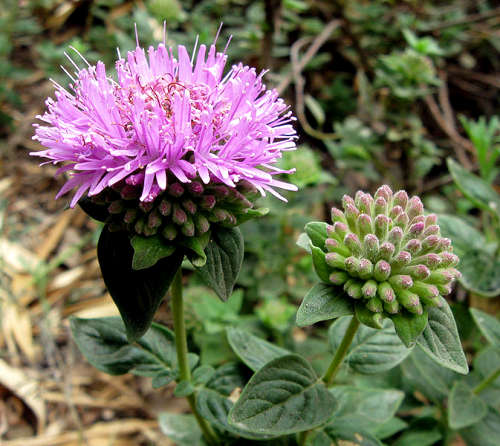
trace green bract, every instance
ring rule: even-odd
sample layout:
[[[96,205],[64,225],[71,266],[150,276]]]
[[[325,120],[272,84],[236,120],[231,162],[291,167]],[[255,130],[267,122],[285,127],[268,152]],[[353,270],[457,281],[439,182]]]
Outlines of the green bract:
[[[355,198],[345,195],[342,200],[343,210],[332,208],[333,225],[323,225],[319,223],[311,223],[305,227],[311,241],[311,250],[316,271],[323,282],[343,290],[354,305],[357,317],[364,324],[379,328],[383,317],[390,317],[395,321],[405,314],[413,319],[422,318],[421,329],[425,328],[427,307],[439,307],[443,304],[440,296],[450,294],[452,282],[461,274],[454,268],[460,260],[452,252],[450,239],[441,237],[436,214],[424,215],[422,202],[417,196],[409,198],[405,191],[392,192],[389,186],[385,185],[378,189],[374,196],[363,192],[357,192]]]

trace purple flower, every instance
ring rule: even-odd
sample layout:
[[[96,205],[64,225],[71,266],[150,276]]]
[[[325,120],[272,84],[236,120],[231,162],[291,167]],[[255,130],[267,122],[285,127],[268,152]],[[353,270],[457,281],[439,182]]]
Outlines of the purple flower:
[[[294,172],[282,170],[275,166],[284,151],[296,149],[296,133],[291,124],[294,117],[276,91],[267,89],[261,80],[265,72],[258,74],[255,69],[241,64],[235,65],[224,75],[227,54],[216,52],[215,42],[208,48],[203,44],[191,58],[184,46],[178,46],[177,57],[163,44],[149,48],[147,54],[140,46],[116,62],[117,82],[109,76],[102,61],[83,69],[78,68],[69,92],[56,83],[55,99],[49,98],[46,102],[48,110],[40,119],[48,125],[36,125],[35,139],[48,149],[29,154],[46,158],[55,164],[64,163],[57,173],[69,172],[70,177],[58,193],[56,199],[71,190],[77,189],[70,203],[73,208],[83,195],[93,196],[120,182],[141,187],[140,201],[151,202],[166,189],[169,181],[189,183],[196,178],[205,183],[222,183],[233,188],[242,180],[249,181],[263,196],[267,192],[284,199],[274,188],[297,190],[294,185],[275,179],[276,174]]]

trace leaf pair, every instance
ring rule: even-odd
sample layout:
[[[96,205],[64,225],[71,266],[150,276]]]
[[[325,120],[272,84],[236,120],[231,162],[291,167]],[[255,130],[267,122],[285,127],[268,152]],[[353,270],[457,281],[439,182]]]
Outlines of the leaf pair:
[[[126,327],[128,339],[132,342],[140,338],[150,327],[154,314],[168,290],[186,254],[191,258],[198,272],[207,285],[215,291],[222,300],[227,300],[231,293],[241,267],[243,256],[243,240],[239,229],[216,227],[204,244],[197,239],[192,241],[194,245],[187,247],[174,247],[165,245],[158,237],[133,237],[131,241],[128,234],[124,232],[112,232],[105,226],[99,239],[97,250],[98,258],[105,284],[119,310]],[[198,260],[206,258],[204,263]]]

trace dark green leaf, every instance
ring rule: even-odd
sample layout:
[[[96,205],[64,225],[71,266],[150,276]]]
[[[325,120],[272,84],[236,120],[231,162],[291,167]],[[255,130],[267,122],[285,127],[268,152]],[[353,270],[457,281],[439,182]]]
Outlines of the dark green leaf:
[[[382,444],[374,435],[355,426],[349,425],[351,426],[338,426],[332,427],[328,426],[324,431],[331,441],[334,446],[382,446]]]
[[[132,268],[135,270],[150,268],[160,260],[173,254],[176,248],[172,245],[167,245],[162,237],[158,236],[144,237],[136,235],[131,240],[131,244],[134,250],[132,264]]]
[[[473,202],[478,207],[500,215],[500,198],[491,185],[479,177],[471,173],[449,157],[447,160],[447,164],[454,181],[463,194]]]
[[[436,429],[431,430],[412,430],[404,432],[392,446],[429,446],[433,445],[442,438],[442,434]]]
[[[326,264],[325,258],[325,254],[322,249],[312,245],[311,249],[312,253],[312,257],[314,268],[319,278],[324,282],[330,285],[332,284],[329,279],[330,273],[331,268]]]
[[[441,234],[445,237],[450,238],[453,244],[453,252],[460,257],[464,255],[468,251],[472,249],[481,249],[486,243],[483,235],[473,227],[466,222],[462,218],[455,216],[442,214],[438,216],[438,223],[440,227]]]
[[[118,309],[125,324],[129,340],[133,341],[141,337],[150,327],[153,317],[160,303],[164,297],[173,279],[176,272],[182,263],[183,253],[179,250],[169,257],[160,260],[150,268],[135,271],[132,267],[133,250],[128,235],[123,232],[111,232],[105,227],[100,236],[97,248],[98,258],[105,284]]]
[[[92,218],[96,220],[101,222],[105,222],[109,217],[109,213],[105,205],[99,205],[92,202],[92,200],[86,197],[79,200],[78,203],[84,212]]]
[[[154,323],[146,334],[133,345],[128,342],[124,325],[121,319],[117,317],[90,319],[71,318],[70,325],[74,340],[82,353],[93,366],[106,373],[113,375],[118,375],[130,372],[138,375],[154,377],[159,376],[173,377],[176,373],[176,355],[174,334],[167,328]]]
[[[194,416],[192,415],[184,415],[167,412],[160,413],[158,418],[160,430],[165,435],[177,445],[180,446],[198,446],[202,445],[202,434]]]
[[[318,379],[313,369],[304,359],[297,355],[289,355],[272,360],[254,374],[243,390],[242,394],[232,409],[229,416],[230,423],[239,428],[254,432],[275,435],[284,435],[311,429],[325,423],[335,410],[337,406],[335,398]]]
[[[194,385],[202,385],[207,383],[214,375],[215,371],[213,367],[209,365],[201,365],[200,367],[196,368],[193,372],[192,376],[192,380]]]
[[[476,324],[485,338],[493,345],[500,347],[500,322],[497,318],[490,315],[480,310],[474,308],[470,308],[470,312]]]
[[[448,401],[448,418],[449,426],[453,429],[460,429],[474,424],[482,419],[487,414],[487,406],[479,397],[475,395],[471,388],[464,382],[456,381],[450,393]]]
[[[331,285],[321,284],[315,285],[305,296],[298,310],[297,315],[296,322],[298,326],[304,326],[311,325],[317,322],[336,318],[342,316],[353,314],[353,306],[350,298],[345,293],[342,288]]]
[[[192,264],[196,267],[203,267],[207,260],[207,256],[205,250],[210,239],[211,234],[210,230],[201,236],[195,237],[189,237],[181,238],[179,242],[186,250],[186,255]]]
[[[379,373],[389,370],[397,365],[407,357],[411,350],[405,347],[397,335],[393,325],[390,320],[386,319],[383,322],[382,329],[375,329],[361,325],[356,333],[345,360],[348,365],[357,372],[366,374]],[[343,337],[351,318],[349,317],[342,317],[333,323],[329,329],[329,340],[332,350],[336,351]]]
[[[366,306],[365,302],[361,302],[357,301],[359,302],[355,302],[354,309],[355,307],[355,316],[361,324],[362,324],[375,329],[381,329],[382,325],[383,317],[381,313],[375,313],[369,310]]]
[[[198,273],[207,285],[214,290],[219,297],[225,302],[231,294],[242,264],[244,252],[244,248],[243,239],[238,228],[226,228],[218,226],[212,230],[211,238],[205,249],[207,260],[204,266],[197,268]]]
[[[178,383],[174,390],[174,395],[177,397],[186,397],[193,394],[195,389],[191,382],[183,380]]]
[[[498,440],[500,437],[500,413],[496,410],[492,408],[488,408],[488,411],[485,417],[477,423],[467,428],[461,430],[460,434],[468,446],[498,446]]]
[[[466,289],[484,297],[497,297],[500,293],[500,259],[496,253],[496,249],[476,249],[468,251],[461,256],[458,268],[462,275],[460,282]]]
[[[247,331],[235,328],[227,328],[227,335],[228,341],[235,353],[248,367],[254,371],[256,371],[263,367],[266,363],[273,359],[290,354],[290,352],[253,335]]]
[[[468,365],[462,347],[453,314],[445,298],[440,298],[441,307],[431,307],[428,311],[428,323],[422,334],[417,340],[417,344],[435,361],[442,366],[450,369],[462,374],[468,374]]]
[[[325,242],[328,237],[326,229],[328,225],[324,222],[309,222],[305,227],[306,234],[308,235],[313,245],[321,249],[325,248]]]
[[[407,428],[408,425],[409,424],[397,417],[394,417],[389,420],[381,424],[374,430],[374,434],[377,438],[382,440],[390,437],[403,430]]]
[[[413,314],[406,312],[396,314],[391,316],[397,334],[406,347],[413,347],[416,343],[417,338],[422,334],[428,322],[428,314],[425,310],[422,315]]]

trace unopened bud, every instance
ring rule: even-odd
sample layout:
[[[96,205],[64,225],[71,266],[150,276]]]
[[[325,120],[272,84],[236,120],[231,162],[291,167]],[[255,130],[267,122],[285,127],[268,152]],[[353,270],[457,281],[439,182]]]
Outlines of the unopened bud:
[[[385,216],[387,212],[387,204],[386,200],[382,197],[380,197],[375,200],[374,206],[375,214],[378,215],[383,215]]]
[[[329,278],[330,282],[336,285],[341,285],[345,283],[349,279],[349,275],[344,271],[343,271],[338,270],[331,272]]]
[[[394,220],[396,217],[404,212],[404,210],[401,206],[397,205],[399,206],[394,206],[390,211],[388,216]]]
[[[388,279],[391,273],[391,266],[387,261],[383,260],[379,260],[375,265],[373,271],[373,275],[376,281],[382,282]]]
[[[137,209],[133,208],[131,208],[126,210],[124,215],[123,220],[125,223],[130,224],[134,222],[136,218],[138,213]]]
[[[165,216],[165,217],[170,215],[172,210],[172,205],[170,201],[163,199],[160,203],[158,207],[158,211],[159,211],[161,215]]]
[[[429,225],[431,226],[426,226],[424,233],[423,231],[423,236],[426,237],[432,235],[439,235],[440,230],[438,225]]]
[[[349,256],[351,255],[351,251],[345,246],[338,241],[334,239],[328,237],[325,241],[325,247],[328,252],[336,252],[342,255],[343,256]]]
[[[153,207],[153,203],[152,202],[148,202],[142,201],[141,203],[140,201],[138,207],[145,213],[146,213],[150,212]]]
[[[439,269],[432,272],[429,277],[428,280],[429,283],[436,284],[444,285],[451,282],[455,279],[455,276],[451,270],[452,269]]]
[[[169,185],[168,189],[168,193],[172,196],[177,198],[182,196],[184,192],[184,188],[183,187],[180,183],[176,182]]]
[[[121,200],[117,200],[112,202],[111,202],[108,207],[108,212],[111,214],[119,214],[123,212],[125,208],[124,206],[124,202]]]
[[[415,196],[413,196],[409,201],[407,207],[407,212],[408,216],[411,222],[411,220],[418,215],[422,214],[423,210],[423,205],[419,197]]]
[[[348,233],[345,237],[343,241],[344,245],[349,249],[352,254],[356,256],[360,256],[362,252],[362,246],[360,241],[357,235],[353,233]]]
[[[425,224],[426,228],[430,227],[431,226],[436,225],[437,221],[437,215],[435,214],[430,214],[426,216],[425,220]]]
[[[204,191],[204,187],[203,187],[202,183],[201,183],[197,181],[192,181],[194,182],[188,183],[187,188],[191,195],[198,196],[202,195]]]
[[[370,298],[366,305],[367,308],[371,311],[375,313],[382,313],[383,309],[383,303],[377,296]]]
[[[148,219],[147,226],[151,229],[157,228],[162,225],[162,220],[160,216],[156,211],[153,211],[149,214]]]
[[[394,220],[395,225],[396,225],[404,229],[408,225],[409,221],[409,217],[406,212],[403,212],[397,216]]]
[[[350,275],[353,276],[358,276],[359,270],[360,260],[353,256],[349,256],[351,257],[346,258],[344,264],[345,268]]]
[[[345,216],[343,212],[339,209],[334,207],[334,208],[331,209],[331,218],[332,222],[341,222],[345,224],[347,224],[347,221]]]
[[[213,209],[216,203],[216,201],[215,196],[211,195],[203,195],[200,200],[199,204],[201,208],[208,211]]]
[[[444,237],[439,240],[438,246],[436,250],[443,251],[452,251],[452,249],[451,240],[448,238],[444,238]]]
[[[367,234],[364,238],[363,243],[363,247],[365,255],[371,260],[374,261],[378,258],[379,246],[379,241],[377,237],[373,234]]]
[[[407,242],[405,246],[405,250],[409,252],[414,256],[420,252],[422,247],[422,243],[417,239],[412,239]]]
[[[437,254],[433,253],[430,253],[423,255],[416,258],[415,260],[425,265],[432,270],[433,270],[440,266],[441,264],[441,257]]]
[[[189,216],[187,216],[187,220],[186,221],[181,227],[181,231],[185,236],[189,237],[193,237],[195,234],[195,227],[193,219]]]
[[[388,235],[387,237],[388,241],[392,243],[395,247],[396,251],[399,250],[400,245],[404,234],[402,229],[401,228],[396,226],[390,230]]]
[[[336,235],[337,240],[342,241],[345,237],[349,230],[346,224],[345,224],[341,222],[335,222],[333,226],[334,232]]]
[[[389,242],[385,242],[380,245],[379,250],[379,259],[390,261],[395,251],[395,248],[393,244]]]
[[[179,225],[183,225],[187,220],[187,216],[185,212],[181,208],[178,203],[174,203],[173,205],[172,216],[172,220],[175,224]]]
[[[379,282],[377,293],[378,291],[378,296],[385,302],[389,303],[393,302],[396,298],[396,295],[393,288],[392,287],[388,282],[381,282],[380,284]]]
[[[393,202],[395,206],[396,205],[400,206],[404,209],[406,208],[408,201],[408,195],[405,190],[400,190],[394,194]]]
[[[137,220],[134,226],[134,229],[137,234],[142,234],[144,230],[145,225],[145,221],[144,218],[139,218],[141,219]]]
[[[195,214],[193,218],[196,230],[198,234],[198,235],[202,235],[208,231],[210,227],[210,223],[207,218],[203,215],[199,213]]]
[[[379,239],[384,239],[386,236],[388,231],[389,225],[391,221],[387,216],[380,214],[375,219],[375,233]]]
[[[421,265],[416,265],[408,266],[402,269],[400,273],[412,275],[411,276],[412,278],[416,280],[424,280],[426,279],[430,276],[431,272],[427,266],[420,264]]]
[[[440,254],[441,258],[441,265],[443,268],[452,267],[456,266],[459,262],[459,258],[455,254],[448,252],[444,252]]]
[[[342,270],[346,268],[346,258],[337,253],[333,252],[331,253],[327,253],[325,256],[325,261],[330,267],[340,269]]]
[[[447,283],[448,284],[436,284],[436,286],[439,292],[442,296],[446,296],[451,293],[452,289],[452,288],[451,284]]]
[[[378,283],[373,280],[367,280],[362,287],[362,293],[365,298],[369,299],[375,297],[377,292],[377,284]]]
[[[424,222],[418,222],[411,225],[408,231],[407,237],[408,239],[417,238],[423,233],[425,225]]]
[[[345,209],[345,214],[347,222],[349,227],[352,231],[356,231],[356,225],[357,219],[359,215],[359,211],[354,205],[348,204]]]
[[[129,200],[138,199],[139,198],[141,194],[140,189],[137,188],[131,185],[126,184],[121,188],[120,192],[121,198],[125,200]]]
[[[399,290],[397,293],[397,299],[400,304],[405,308],[412,313],[417,314],[423,314],[423,309],[418,296],[410,291],[406,290]]]
[[[358,273],[359,277],[363,279],[367,279],[371,277],[373,272],[373,265],[371,261],[367,259],[364,258],[359,261],[359,266]]]
[[[438,247],[440,241],[440,237],[437,235],[428,235],[427,237],[423,239],[422,244],[422,251],[425,252],[431,251],[431,250],[435,251]]]
[[[163,237],[169,241],[173,241],[177,236],[178,231],[176,227],[172,224],[168,224],[163,228],[161,233]]]
[[[439,296],[439,292],[438,288],[434,285],[429,284],[419,281],[415,281],[413,285],[409,290],[412,292],[425,299],[434,299]]]
[[[372,220],[370,216],[366,214],[360,214],[357,220],[357,225],[360,236],[364,239],[365,235],[369,234],[373,232],[372,225]]]
[[[384,200],[388,203],[391,199],[393,195],[392,190],[388,185],[381,185],[377,190],[374,195],[374,199],[380,198],[384,198]]]
[[[352,279],[349,279],[344,285],[344,289],[349,296],[354,299],[360,299],[362,296],[361,286],[360,283]]]
[[[360,212],[363,213],[370,215],[372,211],[372,208],[374,201],[371,195],[369,194],[363,194],[363,196],[361,197],[359,205],[357,206]]]
[[[195,214],[197,210],[197,206],[196,205],[193,201],[188,199],[181,202],[182,206],[189,214],[193,215]]]
[[[395,300],[391,302],[384,302],[383,305],[385,311],[390,314],[395,314],[399,313],[400,309],[400,306],[397,300]]]
[[[400,251],[395,257],[391,263],[394,268],[397,269],[404,267],[410,263],[412,259],[412,258],[411,254],[407,251]]]
[[[395,288],[400,289],[407,289],[411,288],[412,285],[413,287],[413,281],[410,275],[395,275],[391,276],[388,280],[391,285]]]

